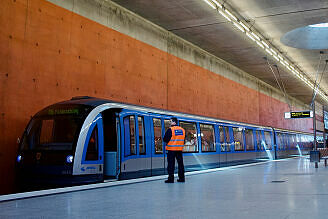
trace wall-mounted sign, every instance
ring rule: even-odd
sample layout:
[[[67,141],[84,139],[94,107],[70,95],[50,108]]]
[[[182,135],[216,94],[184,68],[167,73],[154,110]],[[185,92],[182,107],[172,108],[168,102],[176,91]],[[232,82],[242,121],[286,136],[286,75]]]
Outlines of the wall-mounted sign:
[[[302,111],[298,112],[285,112],[285,119],[296,118],[313,118],[313,111]]]
[[[328,112],[326,111],[324,111],[324,128],[327,129],[328,129]]]

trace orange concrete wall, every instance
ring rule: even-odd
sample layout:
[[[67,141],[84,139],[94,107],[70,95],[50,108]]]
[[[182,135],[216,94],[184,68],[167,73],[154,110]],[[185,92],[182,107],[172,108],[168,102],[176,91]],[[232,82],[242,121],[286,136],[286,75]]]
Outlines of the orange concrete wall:
[[[238,121],[275,127],[308,131],[311,126],[311,120],[282,120],[283,112],[288,111],[287,104],[242,85],[134,39],[43,0],[1,0],[0,5],[0,177],[0,194],[12,192],[14,177],[13,171],[17,147],[16,139],[20,137],[31,116],[47,105],[79,95],[86,95],[100,97],[130,103]]]

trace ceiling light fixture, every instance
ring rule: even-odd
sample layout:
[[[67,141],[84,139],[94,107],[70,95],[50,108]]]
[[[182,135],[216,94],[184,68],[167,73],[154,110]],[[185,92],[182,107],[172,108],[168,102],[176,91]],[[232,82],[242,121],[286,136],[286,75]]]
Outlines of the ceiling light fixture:
[[[250,31],[250,30],[243,22],[239,22],[239,23],[246,31]]]
[[[276,56],[277,56],[277,52],[275,51],[271,48],[272,49],[270,49],[272,53]]]
[[[265,50],[265,51],[272,56],[272,52],[268,49]]]
[[[278,54],[279,59],[284,60],[282,56]]]
[[[279,62],[279,58],[275,55],[272,56]]]
[[[255,41],[255,40],[251,34],[247,32],[246,33],[246,34],[251,40]]]
[[[235,21],[234,24],[240,31],[245,32],[244,28],[237,23]]]
[[[219,13],[229,21],[231,22],[231,20],[223,11],[219,11]]]
[[[262,41],[261,41],[263,45],[267,48],[270,48],[268,44],[266,42]]]
[[[238,20],[231,12],[226,9],[225,10],[225,11],[233,20],[238,21]]]
[[[211,0],[215,3],[216,6],[222,9],[222,5],[215,0]]]
[[[214,9],[216,9],[216,7],[212,4],[213,3],[208,0],[204,0],[206,3]]]
[[[256,42],[261,48],[265,49],[264,45],[259,41],[256,41]]]
[[[309,27],[318,28],[327,28],[328,27],[328,23],[319,23],[321,24],[317,24],[309,25]]]
[[[260,37],[258,36],[253,32],[250,33],[255,37],[253,38],[255,38],[260,41]]]

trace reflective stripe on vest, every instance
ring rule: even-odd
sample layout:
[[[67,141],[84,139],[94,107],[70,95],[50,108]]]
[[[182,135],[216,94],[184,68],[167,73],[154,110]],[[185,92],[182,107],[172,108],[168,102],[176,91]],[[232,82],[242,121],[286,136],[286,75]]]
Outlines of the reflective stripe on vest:
[[[166,147],[166,150],[177,151],[182,151],[184,146],[185,134],[185,130],[182,128],[178,126],[173,126],[172,128],[171,126],[172,135],[171,139],[168,143]]]

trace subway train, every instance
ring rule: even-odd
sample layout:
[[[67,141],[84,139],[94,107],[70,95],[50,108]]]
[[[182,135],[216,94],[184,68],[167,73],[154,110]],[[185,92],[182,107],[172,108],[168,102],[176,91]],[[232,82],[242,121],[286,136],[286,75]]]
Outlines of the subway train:
[[[19,146],[16,163],[17,181],[21,190],[35,188],[67,186],[101,182],[107,179],[118,180],[166,174],[166,154],[163,139],[165,131],[169,126],[169,119],[173,116],[178,118],[179,124],[186,132],[185,146],[183,151],[185,170],[190,171],[263,161],[264,160],[285,158],[299,155],[306,154],[313,148],[313,134],[285,130],[230,121],[139,106],[115,102],[103,99],[84,96],[85,97],[74,97],[70,100],[57,103],[47,107],[32,117],[23,134]]]

